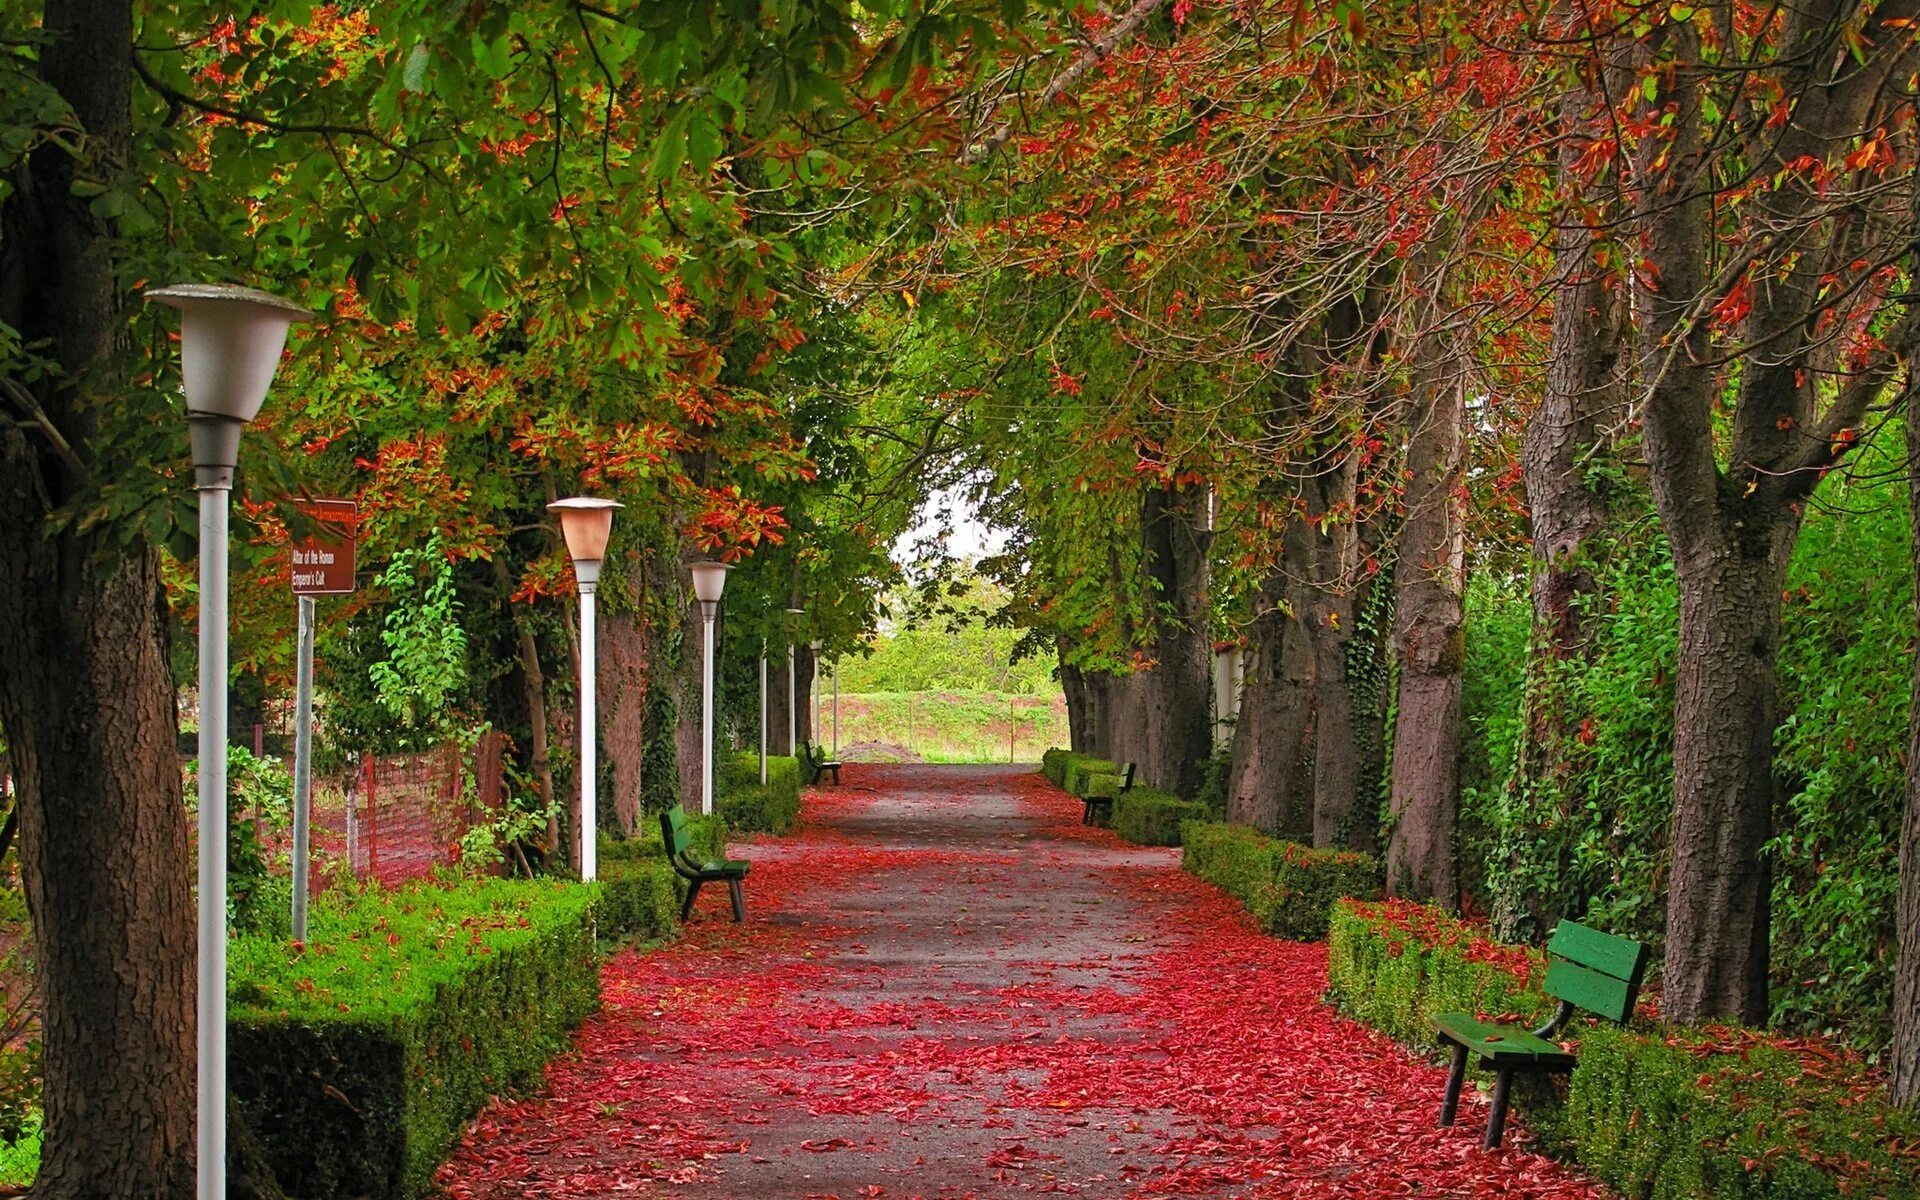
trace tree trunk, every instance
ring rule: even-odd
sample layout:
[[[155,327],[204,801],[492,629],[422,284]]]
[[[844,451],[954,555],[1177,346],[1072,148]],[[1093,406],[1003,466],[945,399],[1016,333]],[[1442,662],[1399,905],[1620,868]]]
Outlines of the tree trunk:
[[[1235,727],[1227,804],[1227,820],[1278,835],[1296,835],[1311,825],[1311,816],[1297,811],[1293,800],[1299,792],[1298,775],[1306,756],[1313,709],[1312,657],[1307,631],[1286,604],[1287,572],[1304,570],[1299,552],[1312,535],[1303,520],[1289,520],[1282,565],[1261,593],[1262,612],[1255,618],[1239,717]]]
[[[1197,792],[1211,751],[1210,710],[1211,641],[1208,590],[1210,532],[1206,531],[1205,488],[1190,485],[1147,489],[1142,498],[1143,566],[1155,585],[1148,602],[1158,606],[1152,617],[1154,665],[1130,677],[1144,736],[1137,751],[1129,751],[1145,784],[1188,798]]]
[[[529,766],[535,782],[542,808],[551,813],[555,794],[550,754],[545,675],[539,659],[537,640],[510,597],[514,589],[503,558],[497,555],[493,563],[496,588],[508,610],[507,616],[515,632],[522,687],[529,720]],[[558,831],[550,827],[550,834]]]
[[[1663,1012],[1680,1021],[1721,1014],[1758,1024],[1766,1017],[1770,878],[1761,851],[1772,830],[1772,742],[1777,722],[1775,663],[1779,633],[1780,599],[1792,537],[1780,530],[1758,548],[1734,542],[1676,553],[1680,594],[1680,640],[1675,703],[1675,805],[1672,826]]]
[[[1433,344],[1444,332],[1426,338],[1416,370],[1417,406],[1410,435],[1405,492],[1406,513],[1396,568],[1396,646],[1401,665],[1392,765],[1391,828],[1387,850],[1387,887],[1390,895],[1435,900],[1451,908],[1458,906],[1458,875],[1452,844],[1459,804],[1459,738],[1462,720],[1464,639],[1464,529],[1458,497],[1464,470],[1465,384],[1454,349]]]
[[[1899,851],[1900,883],[1895,919],[1897,954],[1893,985],[1893,1040],[1888,1067],[1892,1101],[1909,1108],[1920,1107],[1920,657],[1915,657],[1906,778],[1906,800]],[[1915,337],[1908,348],[1909,377],[1905,404],[1907,461],[1909,480],[1912,570],[1915,578],[1914,600],[1916,621],[1920,623],[1920,413],[1916,413],[1915,354],[1920,354],[1920,337]]]
[[[1597,591],[1591,547],[1608,522],[1607,499],[1598,486],[1589,483],[1588,458],[1603,451],[1602,420],[1624,408],[1622,311],[1595,254],[1597,240],[1578,202],[1563,204],[1555,249],[1556,282],[1549,365],[1544,396],[1526,429],[1522,457],[1530,518],[1533,613],[1520,744],[1504,803],[1514,815],[1503,826],[1497,854],[1514,880],[1542,880],[1543,886],[1507,887],[1494,897],[1493,918],[1506,937],[1537,940],[1578,900],[1551,889],[1570,874],[1563,840],[1537,836],[1540,822],[1573,819],[1569,786],[1580,718],[1569,700],[1569,685],[1591,654],[1590,616]],[[1561,98],[1561,184],[1568,196],[1578,200],[1577,168],[1591,139],[1577,134],[1590,130],[1599,100],[1589,87],[1576,83]]]
[[[1086,754],[1094,753],[1090,748],[1093,743],[1091,698],[1085,671],[1067,661],[1067,642],[1061,637],[1058,641],[1058,672],[1066,702],[1069,732],[1069,749],[1075,753]]]
[[[195,920],[158,552],[122,544],[116,531],[47,530],[48,515],[86,485],[52,445],[62,436],[86,471],[102,397],[113,395],[118,300],[110,230],[95,220],[74,179],[114,180],[130,154],[131,5],[125,0],[79,0],[46,6],[38,72],[67,101],[84,131],[81,160],[51,142],[38,148],[16,174],[0,215],[0,318],[31,344],[43,340],[66,376],[31,386],[49,428],[0,425],[0,655],[0,726],[7,730],[18,795],[22,870],[33,927],[42,1009],[44,1139],[36,1194],[48,1197],[184,1197],[192,1193],[195,1127]]]
[[[604,612],[599,624],[600,651],[597,684],[603,710],[602,739],[610,786],[604,813],[617,837],[630,838],[639,828],[645,769],[645,736],[649,673],[643,614],[624,609]],[[602,590],[603,603],[610,593]]]
[[[1354,682],[1348,671],[1348,658],[1357,627],[1361,590],[1369,584],[1360,573],[1359,532],[1353,516],[1358,466],[1348,438],[1342,444],[1332,452],[1339,457],[1311,476],[1304,489],[1310,513],[1321,518],[1323,528],[1311,535],[1311,588],[1302,592],[1302,623],[1309,649],[1313,687],[1313,771],[1311,807],[1311,842],[1315,847],[1371,849],[1374,821],[1361,804],[1361,741],[1355,726]]]

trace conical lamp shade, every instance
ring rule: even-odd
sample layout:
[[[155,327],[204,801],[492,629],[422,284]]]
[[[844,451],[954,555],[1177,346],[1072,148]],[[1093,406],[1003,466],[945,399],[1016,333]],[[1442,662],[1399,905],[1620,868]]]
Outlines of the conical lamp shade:
[[[181,352],[183,384],[189,412],[249,422],[257,415],[276,371],[290,324],[310,320],[313,314],[295,303],[256,289],[224,284],[184,284],[146,290],[144,298],[182,310]]]

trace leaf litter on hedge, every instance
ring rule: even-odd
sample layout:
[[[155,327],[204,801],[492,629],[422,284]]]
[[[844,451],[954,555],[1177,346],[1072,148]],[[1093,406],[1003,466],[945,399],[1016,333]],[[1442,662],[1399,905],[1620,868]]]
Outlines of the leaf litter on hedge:
[[[920,767],[860,767],[862,785],[810,793],[796,835],[751,844],[750,923],[736,927],[707,905],[678,944],[614,957],[603,970],[606,1009],[587,1023],[539,1096],[494,1103],[471,1127],[440,1182],[454,1200],[630,1194],[881,1196],[1451,1196],[1602,1197],[1598,1187],[1520,1144],[1492,1153],[1479,1148],[1475,1100],[1452,1131],[1433,1125],[1443,1072],[1324,1006],[1325,948],[1259,935],[1233,900],[1178,870],[1176,853],[1135,848],[1079,823],[1079,804],[1033,775]]]

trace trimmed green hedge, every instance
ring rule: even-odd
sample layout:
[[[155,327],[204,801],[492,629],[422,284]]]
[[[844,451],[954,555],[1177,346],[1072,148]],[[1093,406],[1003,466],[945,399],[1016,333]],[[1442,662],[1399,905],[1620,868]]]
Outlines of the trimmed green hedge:
[[[678,909],[688,886],[668,864],[656,814],[646,814],[635,838],[618,840],[602,835],[599,842],[599,883],[603,894],[598,912],[599,932],[606,937],[629,937],[644,941],[669,936],[678,929]],[[704,859],[724,857],[729,825],[723,814],[710,817],[690,816],[688,826],[695,855]]]
[[[445,888],[428,887],[329,894],[316,903],[306,944],[244,936],[230,946],[230,1086],[285,1190],[306,1200],[420,1196],[464,1123],[492,1094],[538,1083],[549,1058],[567,1047],[569,1031],[599,1005],[599,976],[591,923],[599,889],[569,883],[486,880]]]
[[[1104,773],[1111,774],[1117,773],[1123,768],[1106,759],[1077,753],[1055,747],[1045,752],[1042,758],[1042,772],[1052,782],[1074,795],[1081,796],[1085,794],[1088,776]]]
[[[801,802],[801,771],[797,757],[768,757],[768,782],[764,787],[758,783],[759,767],[758,753],[740,752],[727,762],[722,779],[716,781],[716,809],[732,829],[742,832],[767,832],[779,835],[787,832],[797,818]]]
[[[1380,867],[1371,856],[1348,851],[1319,850],[1266,836],[1245,826],[1190,820],[1180,826],[1183,868],[1216,885],[1243,902],[1262,931],[1299,940],[1316,940],[1327,937],[1331,908],[1341,897],[1370,897],[1379,893]]]
[[[1816,1043],[1727,1026],[1685,1030],[1655,1026],[1643,1016],[1633,1027],[1577,1022],[1578,1058],[1562,1105],[1528,1112],[1535,1127],[1582,1168],[1621,1194],[1651,1200],[1826,1200],[1849,1196],[1912,1200],[1920,1196],[1920,1169],[1910,1148],[1920,1143],[1920,1118],[1888,1106],[1873,1075]],[[1551,1004],[1539,990],[1545,960],[1536,950],[1490,942],[1480,929],[1432,908],[1398,900],[1372,904],[1347,901],[1336,907],[1329,940],[1329,997],[1345,1012],[1422,1051],[1437,1049],[1427,1015],[1442,1011],[1467,1011],[1533,1023],[1543,1020]]]
[[[1181,824],[1188,821],[1208,822],[1211,815],[1206,805],[1152,789],[1136,787],[1114,798],[1112,828],[1126,841],[1139,845],[1173,846],[1182,845]]]

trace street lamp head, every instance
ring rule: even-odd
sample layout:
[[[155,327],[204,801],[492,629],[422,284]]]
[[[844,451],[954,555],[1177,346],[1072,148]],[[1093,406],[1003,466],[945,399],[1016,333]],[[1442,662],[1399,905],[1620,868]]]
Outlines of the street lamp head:
[[[290,324],[311,320],[313,313],[292,302],[257,289],[227,284],[181,284],[145,290],[145,299],[178,308],[182,313],[181,350],[182,372],[198,486],[230,487],[241,427],[257,416],[278,365]]]
[[[696,598],[701,604],[705,613],[710,619],[722,595],[727,572],[731,569],[727,564],[709,561],[690,564],[689,568]]]
[[[810,642],[810,648],[816,655],[823,648],[823,644],[822,640],[816,638]]]
[[[596,497],[571,497],[548,504],[547,508],[557,514],[576,575],[583,590],[589,590],[596,586],[609,539],[614,511],[622,507],[618,502]]]

